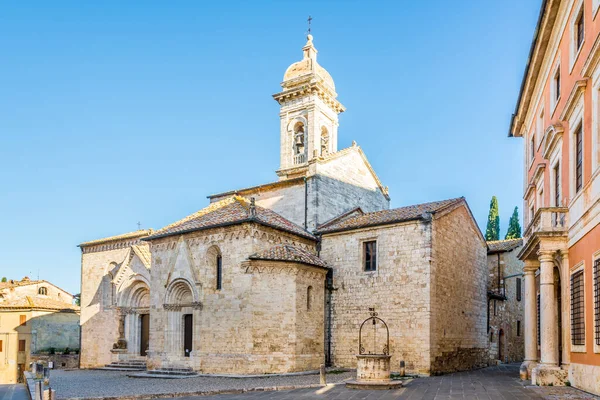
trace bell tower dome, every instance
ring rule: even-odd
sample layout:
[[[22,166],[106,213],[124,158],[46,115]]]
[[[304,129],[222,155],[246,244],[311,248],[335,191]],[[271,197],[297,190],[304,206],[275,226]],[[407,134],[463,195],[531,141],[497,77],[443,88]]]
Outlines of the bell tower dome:
[[[317,62],[317,51],[313,44],[313,36],[308,34],[306,44],[303,48],[303,59],[289,66],[284,75],[281,92],[273,95],[274,99],[280,104],[280,169],[276,172],[282,180],[306,175],[309,163],[314,159],[337,151],[338,114],[346,110],[337,99],[334,82],[330,74],[321,66]]]

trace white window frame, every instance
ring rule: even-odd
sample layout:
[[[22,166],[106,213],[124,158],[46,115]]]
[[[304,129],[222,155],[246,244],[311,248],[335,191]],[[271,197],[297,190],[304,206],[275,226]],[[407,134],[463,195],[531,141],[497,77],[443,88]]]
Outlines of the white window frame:
[[[585,36],[585,27],[586,25],[584,3],[583,0],[578,0],[576,4],[573,9],[574,11],[571,18],[569,26],[570,26],[570,57],[569,72],[571,73],[581,51],[585,44],[586,37]],[[577,32],[576,24],[578,17],[582,15],[584,26],[584,37],[581,44],[577,49],[576,39],[577,41],[576,30]]]
[[[551,158],[550,163],[550,185],[549,183],[551,200],[550,202],[552,207],[561,207],[561,204],[555,204],[556,194],[556,189],[555,185],[556,177],[556,167],[559,166],[559,174],[561,174],[561,170],[563,166],[562,161],[558,154],[553,158]],[[561,202],[563,197],[561,193]],[[561,187],[562,189],[562,184]],[[562,177],[561,178],[562,181]]]
[[[536,150],[539,150],[539,148],[543,142],[544,135],[545,131],[544,126],[544,110],[543,106],[538,114],[538,115],[536,123],[536,137],[537,135],[536,142]]]
[[[560,79],[561,83],[563,80],[562,74],[560,70],[561,62],[560,58],[558,58],[554,67],[551,74],[551,97],[550,101],[551,107],[551,115],[553,115],[560,100],[562,96],[562,91],[560,87],[558,89],[560,90],[558,99],[556,95],[557,91],[557,87],[555,78],[558,72]]]
[[[599,8],[600,6],[600,0],[593,0],[592,3],[592,14],[594,20],[596,16]]]
[[[592,144],[591,142],[592,150],[592,177],[600,168],[600,68],[597,68],[593,75],[594,86],[592,93]],[[598,1],[600,4],[600,0],[596,0]]]
[[[576,176],[575,165],[576,161],[575,156],[576,147],[575,138],[575,133],[581,127],[582,141],[582,164],[585,164],[585,143],[584,106],[583,102],[584,96],[581,96],[580,100],[572,114],[568,124],[569,128],[569,164],[568,168],[569,174],[569,190],[570,204],[584,192],[583,188],[585,187],[585,181],[583,181],[584,176],[582,176],[582,188],[578,193],[576,187]]]
[[[586,262],[582,261],[569,270],[569,309],[568,311],[569,315],[568,324],[570,335],[569,345],[572,353],[586,353],[587,338],[585,334],[589,327],[587,319],[587,314],[588,313],[584,312],[584,323],[585,327],[584,336],[584,345],[573,345],[571,336],[572,328],[572,319],[571,310],[572,306],[571,301],[571,294],[572,288],[570,284],[572,275],[578,272],[583,270],[583,294],[584,310],[586,310],[586,284],[585,263]]]

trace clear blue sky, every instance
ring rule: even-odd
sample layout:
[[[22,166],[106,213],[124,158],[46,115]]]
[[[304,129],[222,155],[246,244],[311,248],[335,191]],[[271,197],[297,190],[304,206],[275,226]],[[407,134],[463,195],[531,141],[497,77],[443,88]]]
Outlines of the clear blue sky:
[[[356,139],[384,184],[389,186],[393,207],[465,195],[483,231],[492,194],[499,198],[503,236],[514,206],[522,206],[522,140],[507,138],[508,125],[517,96],[541,1],[506,0],[493,2],[472,0],[453,2],[281,1],[209,2],[191,1],[3,2],[0,6],[0,239],[0,276],[19,279],[25,274],[49,280],[76,294],[80,288],[80,242],[135,230],[140,220],[143,228],[159,228],[206,206],[208,194],[273,181],[279,161],[278,105],[270,96],[278,91],[286,67],[301,58],[308,14],[313,16],[313,32],[320,62],[334,77],[340,101],[348,108],[340,117],[339,148],[347,147]]]

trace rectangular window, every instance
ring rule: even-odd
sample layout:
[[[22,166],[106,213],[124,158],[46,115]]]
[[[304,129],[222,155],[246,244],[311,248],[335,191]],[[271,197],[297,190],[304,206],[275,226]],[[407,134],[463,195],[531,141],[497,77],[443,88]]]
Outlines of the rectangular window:
[[[583,6],[578,17],[575,23],[575,37],[576,51],[578,51],[583,43],[584,39],[584,17]]]
[[[376,271],[377,267],[376,250],[376,241],[369,241],[363,243],[363,247],[364,269],[366,271]]]
[[[27,322],[26,316],[27,315],[20,315],[20,326],[26,326],[26,320]]]
[[[517,330],[517,336],[521,336],[521,321],[517,321],[516,332]]]
[[[3,350],[3,342],[4,341],[0,340],[0,352],[4,351]]]
[[[561,82],[560,71],[560,65],[558,65],[554,77],[554,93],[555,103],[560,97],[560,86]]]
[[[20,352],[24,352],[26,347],[26,341],[24,340],[19,340],[18,345],[18,351]]]
[[[579,270],[571,275],[571,329],[572,345],[585,345],[585,329],[584,306],[584,281],[583,270]]]
[[[560,207],[560,197],[561,193],[560,176],[560,163],[557,163],[554,169],[554,183],[555,197],[554,201],[555,203],[555,207]]]
[[[594,304],[595,326],[595,339],[596,345],[600,345],[600,258],[595,260],[593,273],[594,277],[593,283],[594,287]]]
[[[217,255],[216,261],[217,265],[217,276],[216,289],[221,291],[222,287],[222,257],[221,255]]]
[[[516,278],[516,299],[517,301],[521,301],[522,295],[522,283],[521,278]]]
[[[582,189],[583,183],[583,159],[582,126],[580,125],[575,132],[574,136],[575,146],[575,183],[576,193]]]
[[[533,162],[533,161],[535,157],[535,135],[533,135],[531,139],[530,146],[530,163]]]

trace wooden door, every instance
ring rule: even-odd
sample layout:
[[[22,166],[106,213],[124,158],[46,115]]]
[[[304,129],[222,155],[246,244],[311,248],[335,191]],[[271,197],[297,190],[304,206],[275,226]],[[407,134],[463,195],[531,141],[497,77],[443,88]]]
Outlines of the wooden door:
[[[140,317],[140,356],[147,356],[147,351],[149,344],[149,314],[142,314]]]
[[[189,357],[192,350],[193,334],[193,314],[185,314],[184,317],[184,356]]]

